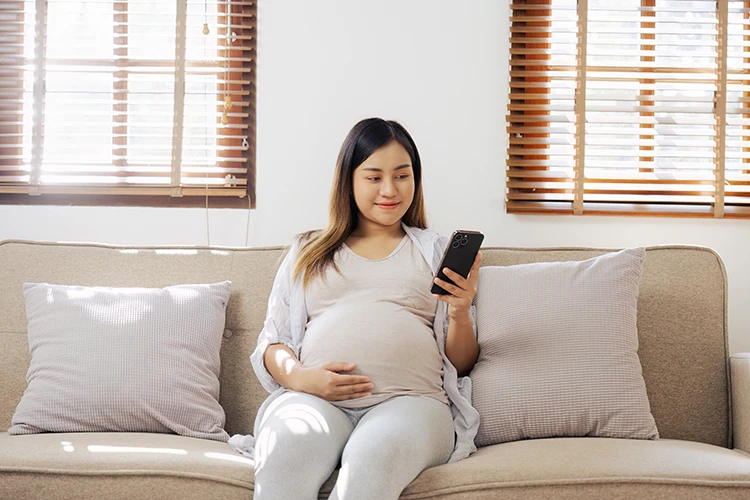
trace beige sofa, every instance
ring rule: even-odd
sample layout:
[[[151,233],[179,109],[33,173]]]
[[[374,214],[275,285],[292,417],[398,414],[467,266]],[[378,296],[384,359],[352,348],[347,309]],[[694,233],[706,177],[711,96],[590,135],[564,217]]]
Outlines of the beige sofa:
[[[520,441],[483,448],[466,460],[425,470],[403,493],[403,499],[586,498],[750,498],[750,357],[738,355],[731,358],[731,391],[726,326],[726,274],[718,255],[706,248],[673,246],[648,248],[639,301],[640,355],[652,409],[662,440],[648,441],[589,438],[561,438]],[[266,303],[280,253],[278,248],[243,249],[126,247],[5,241],[0,245],[0,428],[7,429],[25,387],[25,376],[29,362],[22,282],[117,286],[161,286],[184,283],[233,282],[222,351],[221,402],[227,415],[226,428],[230,434],[251,432],[256,410],[266,395],[253,374],[248,360],[264,318]],[[0,433],[0,499],[250,498],[253,487],[253,462],[233,452],[225,443],[158,434],[128,433],[80,433],[10,436]],[[581,260],[604,252],[591,249],[516,249],[485,248],[483,265],[506,265],[536,261]],[[320,497],[330,490],[329,479]]]

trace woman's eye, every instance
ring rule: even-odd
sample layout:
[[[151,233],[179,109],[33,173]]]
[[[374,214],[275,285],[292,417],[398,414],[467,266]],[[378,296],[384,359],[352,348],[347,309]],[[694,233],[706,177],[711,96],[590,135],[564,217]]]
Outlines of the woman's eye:
[[[377,181],[381,179],[378,177],[368,177],[367,180],[372,181]]]
[[[405,179],[409,178],[409,175],[407,174],[403,174],[405,175],[401,175],[396,178],[400,179]]]

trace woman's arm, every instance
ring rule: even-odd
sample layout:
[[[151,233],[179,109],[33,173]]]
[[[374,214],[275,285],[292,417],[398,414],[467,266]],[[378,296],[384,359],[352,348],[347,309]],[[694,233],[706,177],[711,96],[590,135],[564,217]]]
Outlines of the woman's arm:
[[[278,384],[286,388],[299,391],[298,385],[299,375],[304,366],[297,358],[291,349],[283,344],[279,343],[269,345],[266,349],[263,357],[265,368]]]
[[[475,337],[471,318],[468,313],[462,318],[451,317],[448,329],[445,350],[447,356],[458,372],[458,376],[465,376],[469,374],[473,368],[479,356],[479,345]]]
[[[438,299],[448,303],[448,310],[449,322],[445,348],[446,355],[456,369],[459,376],[464,376],[470,373],[479,356],[479,346],[474,332],[470,310],[474,298],[476,294],[479,270],[481,259],[481,253],[478,253],[467,279],[447,268],[443,271],[456,285],[452,285],[436,277],[434,281],[451,295],[435,295]]]
[[[291,329],[291,316],[295,311],[291,311],[291,274],[294,261],[299,244],[299,239],[297,238],[284,258],[274,280],[272,290],[269,297],[266,317],[263,328],[259,335],[256,348],[250,357],[253,368],[262,386],[270,393],[282,387],[271,373],[266,369],[265,356],[269,346],[275,345],[284,345],[293,353],[292,349],[295,345]]]

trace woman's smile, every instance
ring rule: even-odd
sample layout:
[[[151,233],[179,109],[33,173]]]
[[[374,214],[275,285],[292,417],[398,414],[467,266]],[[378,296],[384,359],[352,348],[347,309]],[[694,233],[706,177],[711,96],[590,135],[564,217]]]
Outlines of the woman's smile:
[[[376,206],[380,207],[381,209],[388,210],[392,210],[399,206],[400,203],[376,203]]]

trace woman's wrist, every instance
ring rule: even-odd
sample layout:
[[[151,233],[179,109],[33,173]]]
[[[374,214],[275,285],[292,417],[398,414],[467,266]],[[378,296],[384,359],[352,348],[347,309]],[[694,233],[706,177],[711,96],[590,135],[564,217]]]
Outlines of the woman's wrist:
[[[448,314],[451,321],[462,324],[472,325],[472,320],[470,312],[470,308],[459,310],[449,306],[448,310]]]
[[[305,392],[304,387],[306,378],[304,365],[298,362],[292,369],[289,375],[288,380],[289,385],[288,389],[298,392]]]

